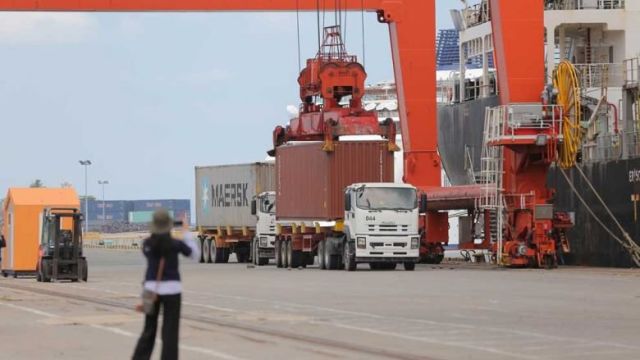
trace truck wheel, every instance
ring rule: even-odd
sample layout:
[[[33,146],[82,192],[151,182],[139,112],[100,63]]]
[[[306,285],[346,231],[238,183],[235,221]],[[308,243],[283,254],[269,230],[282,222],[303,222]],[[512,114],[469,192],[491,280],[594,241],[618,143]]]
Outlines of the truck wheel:
[[[326,268],[325,257],[324,250],[325,246],[325,242],[326,241],[322,240],[318,243],[317,253],[319,264],[320,269],[325,270]]]
[[[280,268],[282,267],[282,261],[280,251],[281,243],[282,242],[278,239],[275,240],[274,249],[274,256],[276,264],[277,267]]]
[[[229,248],[222,248],[222,263],[227,263],[229,262],[230,252],[231,254],[231,249]]]
[[[302,266],[302,251],[296,250],[293,249],[293,242],[289,240],[288,245],[288,249],[289,259],[288,261],[290,268],[297,268]]]
[[[218,248],[214,240],[210,242],[210,260],[208,261],[215,263],[222,263],[224,258],[223,248]],[[205,262],[207,262],[207,259],[205,259]]]
[[[414,271],[415,269],[416,264],[413,262],[406,262],[402,265],[404,265],[404,269],[407,271]]]
[[[203,244],[205,240],[202,237],[198,236],[199,241],[198,243],[200,247],[201,252],[200,255],[199,263],[204,263],[204,257]]]
[[[202,262],[205,263],[211,263],[212,261],[212,252],[211,245],[215,246],[211,241],[210,239],[205,238],[202,242],[201,253],[202,251]]]
[[[388,263],[384,264],[384,270],[395,270],[397,266],[397,263]]]
[[[245,263],[249,262],[249,248],[247,247],[238,247],[236,248],[236,252],[237,262],[240,263]]]
[[[324,252],[325,261],[325,265],[328,270],[336,270],[340,268],[340,255],[335,255],[331,254],[330,248],[327,243],[325,243]]]
[[[289,266],[287,251],[289,247],[289,242],[290,241],[286,240],[281,243],[281,252],[280,250],[282,261],[282,267],[284,268],[288,268]]]
[[[344,246],[343,247],[343,261],[345,270],[350,271],[355,271],[357,267],[357,264],[355,260],[355,251],[353,242],[348,241],[350,242],[345,242]]]

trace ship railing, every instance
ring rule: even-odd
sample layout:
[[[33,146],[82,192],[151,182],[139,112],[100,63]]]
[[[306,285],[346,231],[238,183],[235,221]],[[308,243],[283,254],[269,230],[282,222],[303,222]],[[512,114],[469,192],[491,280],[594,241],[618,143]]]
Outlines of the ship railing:
[[[473,5],[468,6],[461,11],[462,18],[466,29],[486,23],[491,21],[490,2],[487,0],[482,0],[480,3]]]
[[[495,107],[487,110],[486,119],[488,123],[487,134],[484,140],[488,143],[496,143],[506,139],[515,140],[534,140],[539,141],[541,135],[553,136],[553,140],[561,140],[562,128],[562,118],[563,107],[556,105],[526,104],[513,104]]]
[[[576,10],[593,9],[608,10],[625,9],[625,0],[545,0],[545,10]]]
[[[623,132],[624,156],[627,158],[636,158],[640,157],[640,131],[636,130],[627,131]]]
[[[622,87],[625,81],[624,82],[625,75],[623,70],[625,66],[621,63],[593,63],[589,64],[574,64],[579,73],[579,77],[580,83],[583,88],[591,88]]]
[[[622,159],[624,153],[622,144],[623,138],[627,136],[626,134],[621,135],[619,134],[609,134],[605,135],[600,135],[582,146],[582,157],[584,162],[596,162],[614,160]],[[637,147],[637,145],[629,144],[633,147]],[[634,137],[629,137],[630,141]]]
[[[623,66],[624,70],[624,86],[627,88],[638,87],[640,84],[640,57],[624,60]]]

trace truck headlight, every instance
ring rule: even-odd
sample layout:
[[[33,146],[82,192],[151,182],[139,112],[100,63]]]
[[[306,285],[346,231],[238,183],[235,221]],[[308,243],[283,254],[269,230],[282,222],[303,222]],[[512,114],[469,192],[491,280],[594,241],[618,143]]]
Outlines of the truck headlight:
[[[259,242],[260,247],[267,247],[268,245],[268,241],[267,237],[260,237]]]
[[[419,247],[419,239],[418,237],[414,237],[412,238],[411,239],[411,249],[418,249]]]
[[[361,249],[365,249],[366,247],[366,237],[358,237],[357,240],[357,248]]]

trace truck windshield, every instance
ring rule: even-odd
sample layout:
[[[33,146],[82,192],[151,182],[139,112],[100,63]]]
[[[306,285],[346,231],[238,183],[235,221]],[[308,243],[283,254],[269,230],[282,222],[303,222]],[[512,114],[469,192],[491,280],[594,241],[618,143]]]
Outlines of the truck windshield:
[[[262,200],[261,205],[261,212],[264,213],[275,214],[275,196],[273,195],[268,195]]]
[[[366,188],[358,190],[356,194],[356,201],[357,207],[366,210],[414,210],[417,206],[417,194],[415,189],[403,188],[384,188],[366,187]]]

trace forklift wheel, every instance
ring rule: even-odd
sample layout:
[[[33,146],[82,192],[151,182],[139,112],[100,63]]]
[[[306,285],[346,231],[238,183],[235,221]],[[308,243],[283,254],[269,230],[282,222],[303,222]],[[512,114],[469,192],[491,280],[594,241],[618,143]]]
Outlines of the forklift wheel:
[[[2,276],[6,278],[7,276],[8,278],[8,273],[4,271],[2,271]]]

